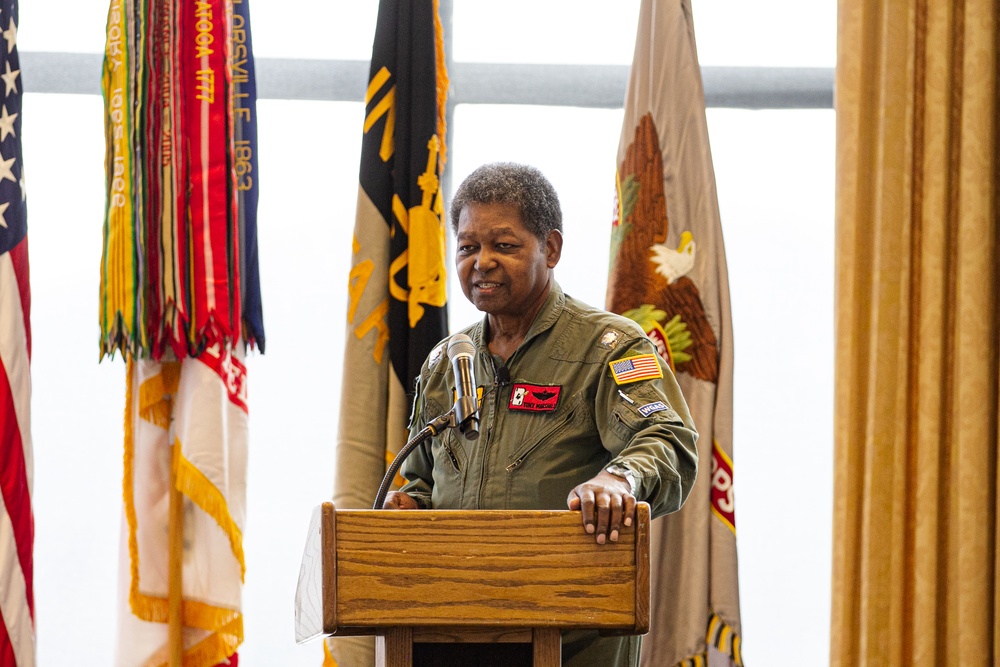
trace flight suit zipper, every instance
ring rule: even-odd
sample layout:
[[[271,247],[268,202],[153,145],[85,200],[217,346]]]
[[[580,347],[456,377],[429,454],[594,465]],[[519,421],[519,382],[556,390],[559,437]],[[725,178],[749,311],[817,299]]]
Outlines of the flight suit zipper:
[[[456,472],[461,472],[458,460],[453,451],[450,445],[445,442],[443,444],[446,451],[454,467]]]
[[[485,424],[485,438],[482,444],[482,450],[481,467],[476,505],[477,509],[483,506],[483,492],[487,482],[487,465],[489,448],[492,442],[492,433],[496,424],[497,414],[500,408],[502,391],[510,382],[510,376],[509,371],[504,374],[504,382],[500,381],[498,369],[493,355],[487,349],[486,353],[489,357],[493,375],[494,390],[492,394],[493,401],[489,404],[489,414],[487,419],[481,412],[481,423]],[[502,368],[509,369],[510,363],[517,355],[520,349],[519,347],[503,364]],[[484,409],[486,401],[484,395]]]
[[[576,408],[574,407],[569,412],[562,421],[557,424],[553,425],[552,429],[547,432],[531,447],[527,450],[523,452],[511,463],[505,467],[506,472],[510,473],[517,469],[529,455],[545,443],[571,423],[575,414]]]

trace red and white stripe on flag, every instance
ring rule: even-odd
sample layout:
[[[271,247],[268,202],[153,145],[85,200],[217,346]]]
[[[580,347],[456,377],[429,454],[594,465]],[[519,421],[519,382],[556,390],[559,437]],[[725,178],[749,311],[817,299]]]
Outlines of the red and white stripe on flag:
[[[0,59],[7,74],[2,94],[3,120],[0,124],[0,158],[7,171],[0,179],[0,665],[22,667],[35,665],[33,577],[32,451],[30,421],[30,358],[31,354],[30,303],[24,176],[20,139],[21,88],[19,59],[16,43],[18,5],[16,0],[0,0],[0,29],[4,30]]]
[[[33,540],[33,518],[31,504],[32,476],[32,451],[30,431],[30,294],[28,280],[27,238],[0,256],[0,493],[0,629],[0,665],[21,667],[34,664]]]

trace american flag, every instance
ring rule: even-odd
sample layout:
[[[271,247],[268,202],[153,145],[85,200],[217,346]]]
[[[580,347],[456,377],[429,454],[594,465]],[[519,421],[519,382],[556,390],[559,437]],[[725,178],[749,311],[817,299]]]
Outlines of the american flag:
[[[0,52],[3,56],[0,75],[4,92],[0,108],[0,497],[0,638],[0,666],[25,666],[35,663],[33,577],[32,452],[30,432],[30,300],[24,174],[21,146],[21,93],[20,68],[16,46],[18,11],[17,0],[0,0]]]
[[[631,357],[611,363],[611,367],[617,383],[621,384],[645,379],[662,377],[662,372],[655,356],[651,354],[646,354]]]

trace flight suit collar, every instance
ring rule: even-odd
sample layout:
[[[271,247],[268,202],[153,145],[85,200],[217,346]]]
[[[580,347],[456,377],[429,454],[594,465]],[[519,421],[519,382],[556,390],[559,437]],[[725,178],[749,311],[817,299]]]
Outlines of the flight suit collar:
[[[553,279],[550,290],[545,302],[528,331],[521,346],[527,344],[535,337],[553,327],[558,320],[562,313],[566,302],[566,297],[560,285]],[[469,334],[478,349],[487,349],[486,333],[488,326],[488,315],[484,317]]]

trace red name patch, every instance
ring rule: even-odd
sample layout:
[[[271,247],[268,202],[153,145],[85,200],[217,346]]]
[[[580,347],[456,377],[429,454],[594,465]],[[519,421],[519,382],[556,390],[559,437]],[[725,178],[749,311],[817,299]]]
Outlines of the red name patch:
[[[556,409],[561,391],[561,385],[537,385],[517,383],[513,385],[509,406],[509,410],[515,410],[541,412],[550,412]]]

